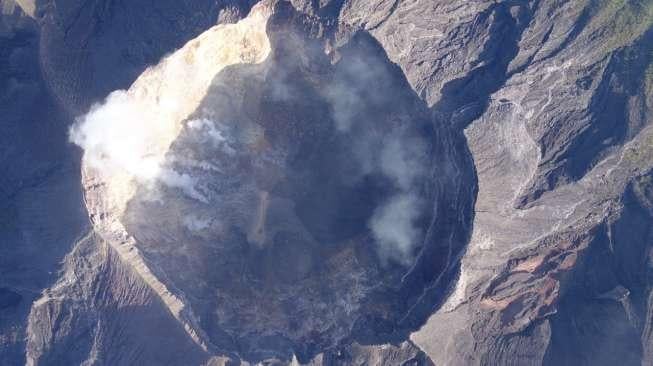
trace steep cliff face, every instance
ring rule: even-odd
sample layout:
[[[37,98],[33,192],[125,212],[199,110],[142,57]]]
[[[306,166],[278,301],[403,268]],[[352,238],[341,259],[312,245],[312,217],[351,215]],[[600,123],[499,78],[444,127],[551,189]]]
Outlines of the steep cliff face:
[[[32,302],[39,298],[41,291],[57,279],[57,271],[63,258],[83,231],[87,220],[81,197],[79,169],[79,154],[66,143],[67,120],[58,110],[50,98],[41,78],[38,59],[39,31],[37,23],[22,12],[13,2],[2,0],[0,18],[0,172],[0,281],[0,364],[19,364],[24,362],[25,338],[25,327]]]
[[[653,363],[650,284],[653,207],[653,29],[653,4],[649,1],[505,1],[295,0],[265,2],[254,7],[250,1],[123,3],[104,1],[35,1],[34,20],[3,14],[3,80],[9,119],[3,130],[4,207],[7,215],[0,260],[0,362],[10,364],[211,364],[266,362],[288,364],[585,365]],[[84,149],[81,178],[76,155],[66,144],[66,122],[78,117],[70,138]],[[30,99],[44,107],[36,109],[12,101]]]

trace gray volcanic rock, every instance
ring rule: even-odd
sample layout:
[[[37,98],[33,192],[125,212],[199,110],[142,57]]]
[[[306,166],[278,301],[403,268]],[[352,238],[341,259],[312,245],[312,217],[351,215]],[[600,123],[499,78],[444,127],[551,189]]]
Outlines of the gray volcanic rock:
[[[147,67],[217,22],[232,22],[247,14],[254,1],[214,1],[206,0],[135,2],[56,0],[41,3],[39,10],[41,29],[40,54],[42,70],[49,87],[58,102],[75,116],[86,112],[92,103],[97,101],[113,90],[127,87]]]
[[[57,271],[63,258],[86,227],[87,220],[82,200],[79,167],[79,155],[67,142],[66,129],[67,123],[50,98],[41,78],[38,60],[38,46],[39,30],[37,24],[12,4],[2,2],[4,12],[0,16],[0,172],[0,285],[0,365],[24,364],[24,357],[27,318],[33,301],[40,297],[40,293],[57,279]]]
[[[66,144],[67,126],[113,90],[127,88],[144,70],[217,22],[234,22],[248,14],[253,1],[130,2],[54,0],[35,3],[34,19],[3,12],[0,30],[0,106],[2,112],[0,199],[3,209],[0,237],[0,364],[220,365],[242,363],[336,365],[648,365],[653,363],[651,260],[653,241],[653,2],[646,0],[493,1],[381,0],[269,1],[272,12],[266,29],[272,51],[263,63],[230,65],[217,74],[198,108],[186,118],[165,157],[165,169],[177,173],[178,182],[140,183],[119,219],[130,239],[106,237],[96,225],[104,219],[101,183],[80,177],[79,155]],[[88,225],[84,204],[94,225]]]
[[[166,364],[206,364],[210,357],[187,337],[184,331],[163,305],[161,299],[142,280],[139,276],[113,253],[109,246],[91,232],[80,240],[65,259],[60,279],[33,304],[28,324],[26,356],[28,364],[54,364],[59,365],[82,364],[104,364],[108,365],[125,364],[157,365]]]

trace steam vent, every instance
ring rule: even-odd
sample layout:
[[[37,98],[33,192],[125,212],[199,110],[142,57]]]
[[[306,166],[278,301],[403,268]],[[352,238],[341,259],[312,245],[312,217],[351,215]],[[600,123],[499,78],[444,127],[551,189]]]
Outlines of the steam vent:
[[[653,1],[565,0],[504,1],[500,0],[173,0],[119,2],[106,0],[0,0],[0,165],[0,365],[321,365],[454,365],[653,365],[653,18]]]

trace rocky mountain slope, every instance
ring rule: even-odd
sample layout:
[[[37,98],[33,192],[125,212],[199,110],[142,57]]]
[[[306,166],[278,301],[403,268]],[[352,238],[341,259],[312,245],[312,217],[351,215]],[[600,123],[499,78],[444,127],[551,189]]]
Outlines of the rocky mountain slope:
[[[469,1],[406,0],[178,1],[133,2],[73,0],[1,1],[0,29],[0,165],[0,229],[0,364],[61,365],[205,364],[424,365],[648,365],[653,363],[653,303],[651,271],[653,267],[653,2],[647,0]]]

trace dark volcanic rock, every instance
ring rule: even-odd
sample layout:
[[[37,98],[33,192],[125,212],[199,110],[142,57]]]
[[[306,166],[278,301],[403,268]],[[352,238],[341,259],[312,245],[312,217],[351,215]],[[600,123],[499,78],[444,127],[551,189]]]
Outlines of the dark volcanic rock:
[[[0,364],[130,364],[218,365],[241,363],[336,365],[650,365],[653,361],[651,260],[653,208],[653,4],[650,0],[504,0],[311,0],[271,1],[274,11],[267,28],[273,51],[263,64],[236,64],[222,70],[166,155],[165,167],[188,179],[174,186],[141,184],[120,220],[135,243],[129,255],[88,225],[81,191],[79,154],[66,143],[69,123],[113,90],[126,88],[147,68],[217,22],[234,22],[248,14],[255,1],[35,1],[34,19],[9,11],[11,0],[1,0],[0,33],[0,319]]]
[[[87,220],[82,200],[79,170],[79,155],[67,142],[65,119],[50,98],[41,78],[38,59],[39,30],[35,21],[23,15],[17,7],[13,13],[0,15],[0,172],[0,279],[0,364],[11,365],[24,363],[25,327],[32,302],[38,298],[42,290],[55,282],[61,261],[85,227]]]
[[[441,297],[432,289],[446,286],[451,277],[444,277],[451,269],[444,252],[460,250],[465,242],[456,231],[469,225],[470,215],[460,215],[455,223],[436,215],[435,210],[448,210],[459,201],[471,202],[472,196],[460,197],[440,189],[455,185],[454,176],[439,174],[441,165],[452,164],[449,146],[440,146],[437,127],[432,124],[430,111],[410,87],[399,68],[390,62],[380,45],[365,32],[353,34],[330,55],[324,53],[325,40],[312,38],[310,30],[324,25],[297,13],[287,5],[278,5],[268,27],[273,53],[263,65],[230,67],[217,76],[207,96],[167,154],[175,170],[195,178],[197,188],[207,202],[181,196],[179,189],[167,189],[154,201],[144,192],[130,202],[124,221],[128,232],[133,235],[147,260],[160,264],[160,273],[189,298],[209,338],[218,349],[236,352],[250,362],[272,357],[288,361],[295,355],[302,361],[350,339],[366,344],[402,340],[424,322]],[[415,208],[391,208],[401,215],[413,215],[417,245],[402,251],[382,242],[370,225],[377,210],[395,199]],[[205,224],[198,229],[184,220],[174,222],[175,212],[192,212],[192,219]],[[217,128],[225,142],[218,144],[206,143],[208,130]],[[206,164],[217,167],[206,171]],[[401,225],[393,221],[382,225]],[[180,242],[187,248],[179,251]]]

